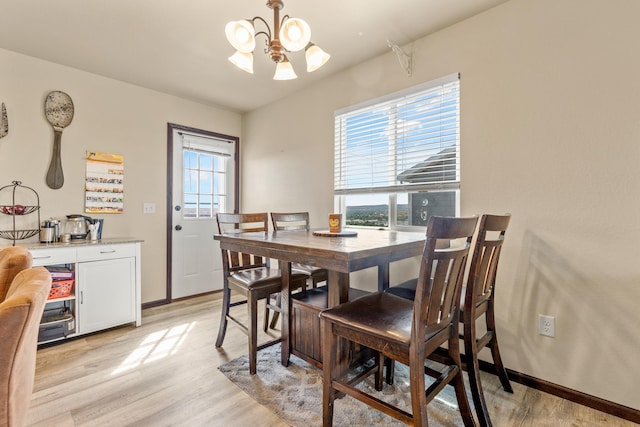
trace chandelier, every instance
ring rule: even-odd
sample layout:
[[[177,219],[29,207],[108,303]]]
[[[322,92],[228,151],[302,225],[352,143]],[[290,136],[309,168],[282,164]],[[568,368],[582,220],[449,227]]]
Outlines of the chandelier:
[[[276,64],[276,69],[273,80],[288,80],[298,78],[285,53],[300,51],[304,48],[307,67],[307,72],[312,72],[324,65],[331,56],[310,41],[310,27],[304,20],[290,17],[286,15],[280,20],[280,10],[284,7],[283,0],[267,0],[266,6],[273,10],[273,32],[267,22],[259,16],[246,20],[232,21],[227,24],[225,28],[226,37],[236,51],[232,56],[228,58],[230,62],[246,72],[253,74],[253,52],[255,48],[256,36],[263,34],[266,38],[266,47],[264,51]],[[267,30],[256,32],[255,25],[257,21],[262,22]]]

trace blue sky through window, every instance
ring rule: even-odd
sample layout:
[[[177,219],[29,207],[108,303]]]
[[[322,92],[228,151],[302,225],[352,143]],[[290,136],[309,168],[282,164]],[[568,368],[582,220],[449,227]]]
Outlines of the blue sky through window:
[[[431,189],[440,182],[459,183],[459,77],[451,75],[452,80],[411,93],[406,91],[394,99],[392,95],[376,103],[336,115],[336,176],[335,187],[339,194],[347,195],[346,206],[388,204],[389,192],[396,194]]]
[[[394,185],[399,183],[397,179],[398,174],[439,153],[445,148],[455,146],[458,139],[458,90],[447,93],[429,93],[408,103],[397,103],[378,109],[365,111],[344,117],[344,124],[344,188],[363,188]]]
[[[220,209],[225,197],[224,191],[225,187],[225,163],[224,159],[217,155],[194,150],[185,149],[183,153],[183,165],[184,177],[183,182],[184,216],[192,218],[203,217],[209,218]]]

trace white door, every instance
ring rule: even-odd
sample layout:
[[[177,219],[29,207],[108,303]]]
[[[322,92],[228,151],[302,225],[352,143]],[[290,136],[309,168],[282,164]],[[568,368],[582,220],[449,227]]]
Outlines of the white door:
[[[222,289],[222,268],[219,244],[212,238],[217,228],[215,221],[215,212],[233,212],[235,204],[235,170],[237,166],[235,160],[236,141],[211,137],[174,129],[173,142],[173,182],[171,294],[173,299],[199,294]]]

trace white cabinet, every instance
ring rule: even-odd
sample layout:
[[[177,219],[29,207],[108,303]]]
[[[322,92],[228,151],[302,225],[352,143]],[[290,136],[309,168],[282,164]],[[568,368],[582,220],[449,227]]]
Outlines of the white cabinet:
[[[48,300],[45,309],[45,322],[41,328],[40,342],[46,342],[89,333],[133,322],[137,326],[141,325],[140,258],[140,241],[129,241],[118,239],[112,242],[108,240],[99,243],[47,245],[29,247],[32,254],[34,266],[56,267],[71,271],[74,275],[74,283],[72,293],[67,297]],[[73,316],[75,331],[64,336],[57,336],[54,329],[58,326],[55,322],[57,312]],[[45,324],[49,333],[42,333]],[[55,321],[49,322],[52,316]]]
[[[79,293],[76,297],[78,301],[78,333],[84,334],[131,322],[136,321],[135,304],[135,259],[130,257],[97,261],[81,262],[77,264],[77,278]]]

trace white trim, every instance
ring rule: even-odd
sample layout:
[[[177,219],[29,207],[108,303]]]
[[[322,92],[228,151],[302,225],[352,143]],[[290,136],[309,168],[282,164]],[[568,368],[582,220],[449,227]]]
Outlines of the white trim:
[[[400,98],[411,95],[419,91],[427,90],[437,86],[453,82],[460,79],[460,73],[454,73],[449,75],[414,86],[389,94],[353,105],[334,111],[334,117],[346,113],[378,104],[383,103]]]

